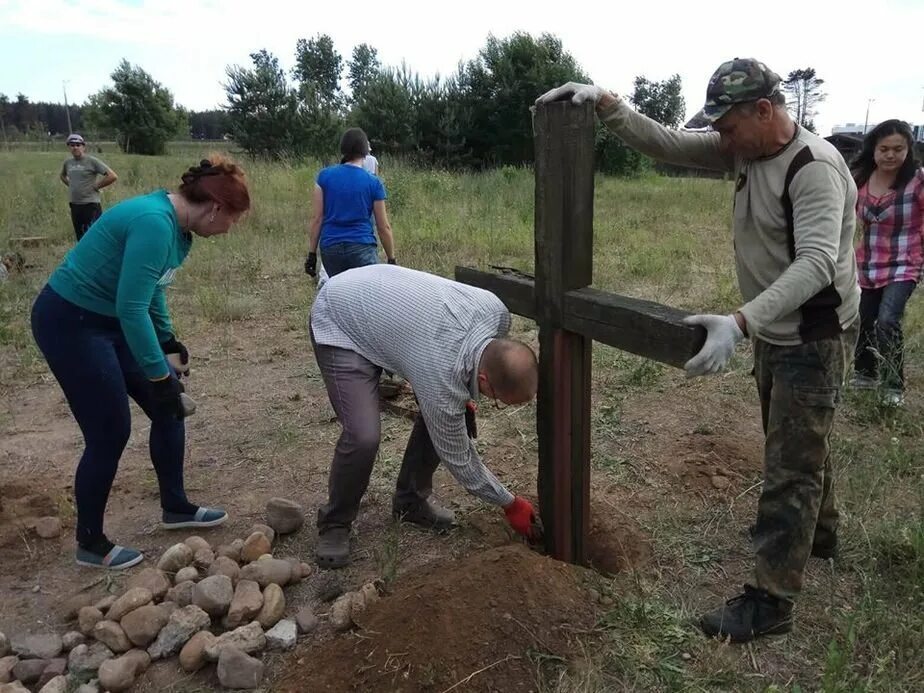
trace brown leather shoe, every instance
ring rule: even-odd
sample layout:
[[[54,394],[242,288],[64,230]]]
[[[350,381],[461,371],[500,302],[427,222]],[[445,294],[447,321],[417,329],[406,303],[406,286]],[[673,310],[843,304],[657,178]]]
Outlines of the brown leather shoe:
[[[318,566],[323,569],[335,569],[347,566],[350,562],[350,528],[336,527],[325,531],[318,536],[315,553]]]
[[[455,525],[455,516],[453,512],[440,506],[431,500],[426,500],[415,506],[400,506],[393,503],[393,517],[401,521],[415,524],[430,529],[438,531],[446,531]]]

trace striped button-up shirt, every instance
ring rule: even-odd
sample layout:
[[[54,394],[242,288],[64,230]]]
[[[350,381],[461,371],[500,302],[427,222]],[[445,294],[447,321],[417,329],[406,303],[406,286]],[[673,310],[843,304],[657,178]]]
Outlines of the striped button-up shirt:
[[[919,281],[924,267],[924,169],[918,169],[915,176],[901,190],[891,190],[881,197],[872,196],[868,190],[868,183],[863,185],[858,193],[857,214],[863,232],[856,248],[859,282],[862,288],[871,289],[880,288],[888,284],[901,281]]]
[[[470,493],[490,503],[508,505],[514,497],[484,465],[467,433],[465,422],[466,403],[478,397],[478,365],[489,340],[507,335],[511,321],[509,312],[500,300],[490,292],[430,274],[392,265],[377,264],[345,271],[328,280],[317,297],[309,319],[315,343],[354,351],[381,368],[397,373],[408,380],[413,389],[436,452],[449,471]]]

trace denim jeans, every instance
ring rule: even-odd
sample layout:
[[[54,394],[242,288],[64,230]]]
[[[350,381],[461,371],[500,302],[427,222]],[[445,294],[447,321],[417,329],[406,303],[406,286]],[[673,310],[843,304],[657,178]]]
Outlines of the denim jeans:
[[[130,352],[118,319],[85,310],[71,303],[46,286],[35,301],[31,318],[33,335],[53,374],[58,381],[84,437],[85,447],[77,468],[74,486],[77,509],[76,537],[79,544],[87,546],[102,537],[104,512],[121,455],[129,439],[131,424],[129,397],[133,399],[151,419],[150,438],[150,455],[157,476],[163,510],[170,512],[195,512],[196,506],[187,501],[183,481],[185,426],[183,421],[157,414],[152,403],[152,386]]]
[[[379,263],[377,245],[353,243],[337,243],[323,248],[321,252],[323,263],[328,275],[332,277],[346,270]]]
[[[860,331],[855,354],[855,370],[858,374],[873,378],[881,378],[883,388],[904,390],[902,321],[906,304],[917,284],[912,281],[893,282],[877,289],[862,289],[860,305]]]

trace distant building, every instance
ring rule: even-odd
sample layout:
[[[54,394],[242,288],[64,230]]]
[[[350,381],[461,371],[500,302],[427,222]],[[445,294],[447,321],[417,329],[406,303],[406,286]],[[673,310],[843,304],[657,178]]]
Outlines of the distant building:
[[[832,128],[832,134],[825,139],[835,146],[848,163],[852,162],[861,149],[864,136],[864,129],[862,124],[849,123]],[[915,150],[918,160],[924,158],[924,125],[912,125],[912,131],[915,141]],[[867,133],[873,129],[878,123],[869,123],[866,129]]]
[[[863,124],[855,123],[848,123],[844,125],[837,125],[832,128],[832,136],[837,135],[859,135],[861,136],[865,134]],[[924,142],[924,124],[919,125],[911,125],[912,131],[916,142]],[[875,128],[878,123],[868,123],[866,127],[866,133]]]

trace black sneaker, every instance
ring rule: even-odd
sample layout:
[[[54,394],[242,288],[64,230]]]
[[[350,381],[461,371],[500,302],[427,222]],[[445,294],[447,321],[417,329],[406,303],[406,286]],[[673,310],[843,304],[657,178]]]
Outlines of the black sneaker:
[[[400,506],[393,503],[393,517],[398,520],[415,524],[430,529],[438,531],[446,531],[455,525],[455,516],[452,511],[442,507],[430,500],[426,500],[415,506]]]
[[[792,601],[775,597],[764,590],[745,584],[744,593],[727,601],[725,605],[702,616],[700,620],[700,626],[707,635],[722,639],[728,638],[734,643],[743,643],[762,636],[789,633],[792,628]]]
[[[838,552],[838,540],[836,534],[827,534],[825,538],[819,537],[817,533],[815,534],[810,556],[826,560],[837,558]],[[756,524],[752,524],[748,528],[749,537],[753,540],[756,534]]]
[[[318,535],[315,552],[317,565],[323,569],[336,569],[346,567],[350,562],[350,528],[334,527]]]

